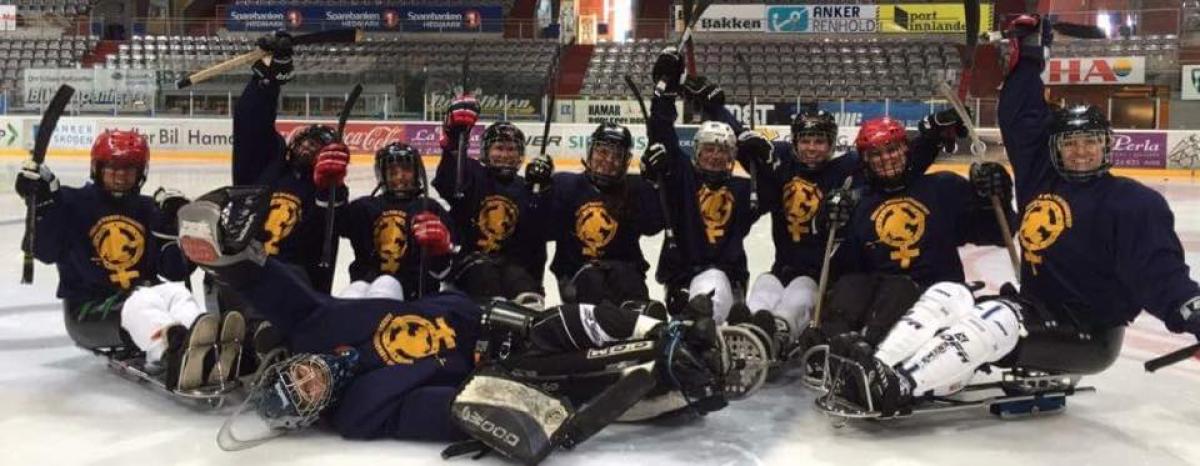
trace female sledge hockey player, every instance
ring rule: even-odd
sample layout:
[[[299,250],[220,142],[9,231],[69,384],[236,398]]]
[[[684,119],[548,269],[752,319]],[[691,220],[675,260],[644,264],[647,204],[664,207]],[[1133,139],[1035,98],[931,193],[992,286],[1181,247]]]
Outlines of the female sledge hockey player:
[[[612,123],[601,123],[591,135],[582,173],[554,173],[550,187],[535,197],[537,214],[545,218],[545,234],[557,244],[550,268],[558,280],[563,303],[609,303],[620,305],[628,301],[644,302],[649,300],[649,291],[645,284],[645,275],[649,268],[639,244],[639,237],[655,235],[662,230],[664,222],[656,191],[640,176],[627,174],[634,142],[632,135],[626,127]],[[544,165],[550,161],[540,157],[531,163]]]
[[[96,351],[133,346],[145,353],[144,366],[138,370],[160,378],[167,389],[185,391],[228,380],[244,330],[242,316],[234,311],[225,316],[223,329],[219,328],[218,316],[207,314],[183,283],[193,269],[177,248],[175,212],[189,201],[177,192],[160,189],[153,198],[139,194],[148,170],[149,150],[145,137],[133,131],[106,130],[97,137],[91,149],[91,182],[79,188],[64,187],[47,166],[27,159],[16,180],[16,192],[25,199],[36,192],[36,236],[32,249],[37,260],[57,266],[60,281],[56,295],[63,300],[67,333],[78,346]],[[220,346],[220,364],[205,360],[217,357],[215,347]]]
[[[292,61],[293,49],[291,36],[283,31],[259,39],[257,46],[272,55],[251,65],[253,74],[237,102],[233,117],[233,180],[235,185],[267,185],[274,189],[271,218],[263,226],[269,237],[265,245],[267,253],[297,267],[318,290],[330,292],[333,279],[333,267],[320,267],[325,238],[325,220],[331,187],[337,186],[335,206],[345,202],[348,195],[343,183],[349,161],[349,152],[345,145],[335,140],[335,130],[327,125],[311,125],[286,142],[276,131],[276,119],[281,87],[292,79],[294,68]],[[332,255],[336,257],[336,240]]]
[[[566,305],[543,313],[499,300],[483,308],[461,292],[442,292],[404,303],[385,299],[339,299],[320,294],[278,260],[266,256],[254,233],[266,219],[268,193],[260,187],[230,187],[208,193],[180,210],[181,244],[187,255],[263,313],[288,339],[294,356],[265,370],[243,407],[268,428],[251,439],[237,432],[238,411],[218,436],[223,448],[238,449],[311,424],[323,416],[344,438],[378,438],[458,440],[469,434],[501,453],[527,462],[540,460],[557,445],[575,445],[617,418],[655,385],[681,390],[692,408],[703,413],[725,407],[720,348],[709,301],[697,300],[692,321],[665,323],[650,316],[609,305]],[[532,372],[565,375],[649,363],[647,371],[617,378],[616,391],[604,390],[576,412],[570,402],[521,381]],[[500,359],[474,375],[477,340],[495,337],[486,355]],[[508,433],[499,443],[491,437],[498,427]]]
[[[526,143],[524,133],[509,121],[497,121],[485,128],[479,160],[464,156],[459,167],[458,143],[462,135],[471,131],[478,119],[480,108],[474,97],[463,95],[455,99],[449,106],[443,127],[442,155],[432,184],[447,202],[458,233],[462,238],[452,282],[469,295],[481,299],[503,297],[536,307],[544,307],[543,278],[546,260],[546,245],[541,232],[542,222],[534,212],[532,186],[548,186],[553,167],[548,158],[531,164],[524,179],[518,174],[525,157]],[[461,169],[461,186],[457,180]]]
[[[442,278],[448,273],[451,263],[451,253],[455,242],[448,224],[449,216],[438,202],[428,199],[426,175],[420,152],[403,142],[392,142],[375,152],[374,167],[377,187],[371,195],[361,197],[338,209],[335,219],[338,234],[349,239],[354,251],[354,261],[348,266],[352,283],[339,295],[346,298],[370,297],[409,300],[438,291]]]
[[[1200,287],[1190,279],[1182,246],[1173,229],[1173,214],[1160,194],[1133,180],[1109,174],[1112,134],[1109,123],[1095,107],[1076,105],[1054,110],[1045,102],[1041,77],[1051,30],[1035,15],[1021,15],[1006,30],[1007,45],[1003,47],[1007,77],[999,101],[999,123],[1015,177],[1017,200],[1023,212],[1019,237],[1024,250],[1019,293],[1007,285],[997,298],[977,302],[966,288],[956,282],[941,282],[930,288],[876,348],[850,334],[833,339],[830,350],[866,367],[868,385],[855,388],[846,382],[843,397],[861,404],[869,396],[884,416],[905,412],[925,393],[951,391],[966,384],[980,366],[1018,367],[1053,373],[1094,374],[1110,366],[1119,353],[1124,328],[1143,308],[1163,321],[1169,330],[1200,335]]]

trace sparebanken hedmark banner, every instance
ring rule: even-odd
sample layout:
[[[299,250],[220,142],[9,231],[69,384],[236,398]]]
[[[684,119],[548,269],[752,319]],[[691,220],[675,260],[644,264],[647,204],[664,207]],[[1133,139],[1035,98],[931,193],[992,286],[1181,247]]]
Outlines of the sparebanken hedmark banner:
[[[964,9],[963,3],[923,3],[921,4],[900,4],[886,5],[882,4],[878,6],[878,18],[881,33],[966,33]],[[980,30],[985,31],[992,29],[993,4],[980,4],[980,17],[981,21]]]

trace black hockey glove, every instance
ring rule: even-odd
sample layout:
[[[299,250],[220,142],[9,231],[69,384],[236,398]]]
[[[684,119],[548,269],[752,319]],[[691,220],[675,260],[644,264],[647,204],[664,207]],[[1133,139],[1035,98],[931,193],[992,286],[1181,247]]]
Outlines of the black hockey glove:
[[[659,55],[652,69],[652,79],[655,84],[655,95],[673,97],[677,95],[680,89],[680,82],[684,69],[684,63],[682,55],[673,47],[666,47]]]
[[[1179,308],[1179,312],[1183,319],[1183,331],[1193,334],[1200,340],[1200,295],[1191,299]]]
[[[716,84],[708,81],[705,77],[699,76],[689,76],[685,81],[683,85],[683,89],[685,96],[701,109],[719,108],[724,106],[726,97],[723,89]]]
[[[967,137],[968,133],[965,125],[954,109],[947,109],[927,116],[919,122],[918,129],[921,135],[925,137],[937,139],[944,151],[950,155],[957,151],[957,139]]]
[[[261,86],[282,85],[292,80],[294,75],[293,54],[293,45],[291,35],[283,31],[277,31],[267,36],[260,37],[256,43],[257,47],[271,54],[269,64],[263,60],[256,61],[251,67],[256,80]]]
[[[35,207],[40,208],[52,204],[58,191],[60,184],[53,172],[44,164],[38,164],[31,159],[24,161],[15,182],[15,190],[21,198],[27,201],[35,194],[38,203]]]
[[[989,199],[993,196],[997,196],[1003,205],[1011,202],[1013,191],[1013,181],[1003,166],[995,162],[976,162],[971,165],[969,173],[970,180],[978,196],[984,199]]]
[[[180,209],[191,201],[178,190],[160,187],[154,194],[153,198],[159,210],[160,216],[159,223],[153,230],[153,234],[160,238],[174,240],[178,234],[178,213]]]
[[[822,214],[815,217],[819,222],[813,230],[822,231],[829,229],[836,230],[845,225],[851,220],[859,199],[858,191],[851,189],[836,188],[829,191],[823,201]]]
[[[554,170],[553,160],[548,156],[538,156],[533,159],[526,165],[525,177],[527,182],[530,187],[538,187],[538,191],[543,191],[549,188],[552,183],[552,177]]]
[[[648,147],[643,153],[641,157],[641,171],[644,178],[651,180],[660,180],[666,175],[667,169],[667,150],[663,144],[659,143],[655,143]]]
[[[739,135],[737,146],[738,154],[745,154],[749,158],[766,166],[771,167],[775,166],[775,161],[773,151],[774,147],[770,141],[758,131],[748,130]]]

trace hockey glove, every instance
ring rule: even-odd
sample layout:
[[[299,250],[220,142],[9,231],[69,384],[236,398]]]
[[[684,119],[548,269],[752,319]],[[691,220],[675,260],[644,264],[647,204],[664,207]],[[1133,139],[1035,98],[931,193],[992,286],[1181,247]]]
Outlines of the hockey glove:
[[[1001,61],[1001,69],[1005,76],[1012,72],[1019,62],[1022,53],[1031,53],[1044,52],[1043,47],[1049,47],[1052,41],[1053,36],[1050,28],[1044,27],[1039,15],[1022,14],[1010,21],[1003,34],[1004,38],[998,48]]]
[[[469,94],[465,94],[456,97],[449,105],[443,123],[443,129],[441,145],[444,150],[455,150],[460,136],[465,131],[470,131],[477,122],[481,109],[477,100]]]
[[[768,167],[773,167],[775,163],[772,144],[767,138],[757,131],[749,130],[741,133],[738,137],[738,154],[748,154],[749,158]]]
[[[34,207],[40,208],[53,203],[60,185],[59,181],[50,169],[44,164],[39,164],[30,159],[22,163],[20,172],[16,178],[15,189],[19,196],[28,202],[31,196],[36,195],[38,205]]]
[[[828,192],[823,202],[823,215],[816,216],[825,220],[817,225],[818,229],[822,229],[830,228],[835,230],[849,223],[859,200],[859,196],[857,190],[836,188]]]
[[[989,199],[993,196],[997,196],[1003,205],[1011,202],[1013,191],[1013,181],[1003,166],[995,162],[976,162],[971,165],[969,173],[970,180],[978,196],[984,199]]]
[[[552,177],[554,170],[553,160],[548,156],[537,156],[526,166],[525,175],[527,183],[532,187],[537,186],[539,191],[548,189],[552,183]]]
[[[419,245],[431,256],[441,256],[450,252],[452,248],[449,230],[437,214],[428,211],[419,213],[414,218],[413,227],[413,235]]]
[[[1193,334],[1200,340],[1200,295],[1192,298],[1179,308],[1179,312],[1183,320],[1183,331]]]
[[[159,225],[153,230],[153,234],[157,237],[165,239],[175,239],[178,233],[178,213],[180,209],[191,201],[178,190],[160,187],[154,194],[153,198],[160,214]]]
[[[256,80],[262,86],[281,85],[291,81],[294,75],[293,54],[293,45],[291,35],[283,31],[276,31],[275,33],[259,38],[256,43],[257,47],[271,54],[269,62],[262,60],[256,61],[251,67]]]
[[[946,153],[953,154],[957,149],[957,139],[967,137],[968,133],[965,124],[954,109],[947,109],[927,116],[918,123],[918,130],[923,137],[936,139]]]
[[[251,283],[261,277],[261,265],[267,260],[261,239],[266,234],[263,228],[270,210],[271,190],[262,186],[237,186],[222,188],[208,193],[179,209],[179,245],[188,259],[214,274],[219,281],[233,286]]]
[[[313,171],[313,181],[318,189],[324,191],[334,186],[341,186],[344,182],[350,157],[348,149],[343,143],[335,142],[322,147],[317,156]]]
[[[680,82],[684,69],[684,64],[682,55],[673,47],[666,47],[659,55],[652,69],[652,79],[655,84],[655,96],[662,96],[673,97],[677,95],[680,89]]]
[[[695,103],[696,106],[702,109],[720,108],[724,106],[726,97],[723,89],[714,83],[709,82],[705,77],[697,76],[689,76],[685,81],[683,85],[683,90],[688,99]]]
[[[655,143],[647,148],[643,153],[640,160],[642,174],[644,178],[652,180],[660,180],[666,175],[667,169],[666,163],[668,154],[664,145],[660,143]]]

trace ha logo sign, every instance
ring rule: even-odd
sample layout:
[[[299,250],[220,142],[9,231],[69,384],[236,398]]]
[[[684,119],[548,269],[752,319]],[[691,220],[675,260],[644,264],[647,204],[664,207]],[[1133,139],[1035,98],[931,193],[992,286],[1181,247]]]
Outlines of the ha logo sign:
[[[1145,84],[1145,57],[1136,56],[1134,57],[1078,57],[1050,59],[1042,74],[1043,81],[1048,85],[1112,85]]]

